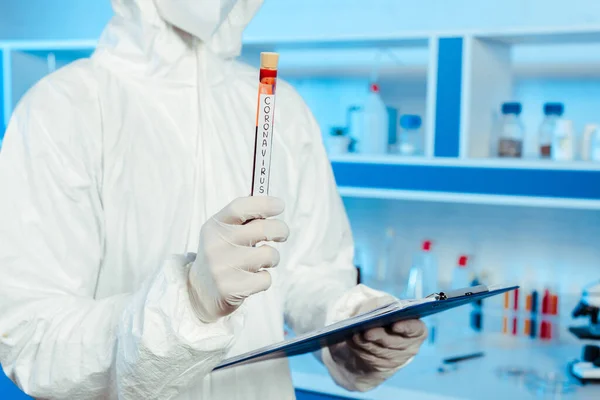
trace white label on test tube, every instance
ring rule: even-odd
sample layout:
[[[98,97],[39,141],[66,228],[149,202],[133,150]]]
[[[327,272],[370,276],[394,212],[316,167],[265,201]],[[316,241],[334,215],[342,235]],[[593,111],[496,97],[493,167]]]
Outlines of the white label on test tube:
[[[252,194],[255,196],[267,196],[269,192],[270,171],[271,161],[274,111],[275,95],[269,94],[260,94],[259,103],[258,124],[255,139],[255,155],[253,177],[253,183]]]

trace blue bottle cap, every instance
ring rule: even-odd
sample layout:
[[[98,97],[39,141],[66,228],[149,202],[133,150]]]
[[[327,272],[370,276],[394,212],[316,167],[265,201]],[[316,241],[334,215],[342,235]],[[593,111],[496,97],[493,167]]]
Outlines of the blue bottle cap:
[[[521,103],[515,102],[507,102],[502,104],[502,114],[506,115],[509,114],[513,114],[518,115],[522,112],[522,107]]]
[[[403,115],[400,119],[400,126],[404,129],[418,129],[420,128],[422,124],[422,120],[420,116],[416,115],[412,115],[406,114],[407,115]]]
[[[548,116],[550,115],[561,116],[563,115],[564,111],[564,107],[563,103],[545,103],[544,106],[544,114]]]

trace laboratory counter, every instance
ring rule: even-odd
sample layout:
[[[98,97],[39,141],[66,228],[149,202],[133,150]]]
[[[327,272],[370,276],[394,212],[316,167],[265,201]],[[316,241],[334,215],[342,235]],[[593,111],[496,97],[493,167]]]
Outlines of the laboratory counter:
[[[379,388],[367,393],[352,393],[338,387],[330,378],[324,366],[319,363],[313,355],[306,355],[290,359],[294,384],[298,390],[317,393],[347,399],[395,400],[405,399],[416,400],[478,399],[538,399],[543,398],[585,400],[600,399],[600,385],[581,385],[575,380],[570,378],[567,372],[569,362],[580,357],[583,343],[567,337],[557,342],[548,343],[498,334],[487,334],[436,345],[426,345],[415,359]],[[550,396],[547,392],[541,393],[539,382],[533,376],[555,377],[549,382],[571,380],[570,392]],[[438,371],[443,359],[473,353],[484,352],[483,357],[460,362],[456,364],[456,369],[443,372]],[[303,398],[301,391],[298,399]],[[559,385],[566,390],[570,389]]]

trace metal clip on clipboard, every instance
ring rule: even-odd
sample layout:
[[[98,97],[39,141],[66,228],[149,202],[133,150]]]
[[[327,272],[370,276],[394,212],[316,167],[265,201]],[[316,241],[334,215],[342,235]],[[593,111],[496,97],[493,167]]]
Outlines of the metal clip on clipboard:
[[[476,294],[484,293],[492,291],[491,287],[483,285],[476,286],[444,292],[434,293],[425,298],[433,298],[438,301],[446,300],[456,298],[475,295]]]

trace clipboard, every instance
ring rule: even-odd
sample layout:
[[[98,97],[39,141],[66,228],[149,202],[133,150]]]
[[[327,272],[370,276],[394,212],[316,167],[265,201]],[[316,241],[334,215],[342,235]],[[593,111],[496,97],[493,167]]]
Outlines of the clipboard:
[[[212,371],[269,360],[300,355],[317,351],[325,347],[346,341],[354,335],[376,327],[384,327],[399,321],[421,318],[442,312],[480,300],[517,289],[519,286],[491,286],[480,285],[471,287],[433,294],[422,299],[396,301],[362,314],[327,326],[321,329],[309,333],[224,360]]]

